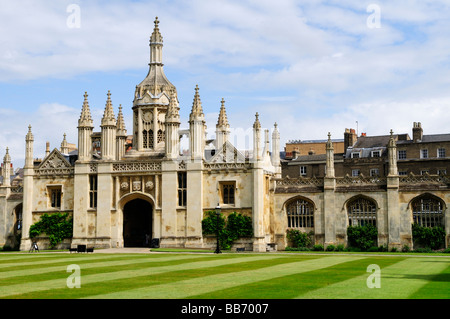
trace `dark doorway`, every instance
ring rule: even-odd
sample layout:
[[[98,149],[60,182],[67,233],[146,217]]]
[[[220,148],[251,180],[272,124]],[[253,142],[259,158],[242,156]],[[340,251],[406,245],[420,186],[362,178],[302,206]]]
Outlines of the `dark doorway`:
[[[140,199],[135,199],[125,204],[123,211],[123,229],[124,247],[150,247],[152,236],[152,205],[147,201]]]

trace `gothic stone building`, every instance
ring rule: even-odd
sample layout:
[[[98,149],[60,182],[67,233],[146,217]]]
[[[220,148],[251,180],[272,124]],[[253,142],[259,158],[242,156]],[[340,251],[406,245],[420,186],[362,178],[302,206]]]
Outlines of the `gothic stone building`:
[[[220,108],[215,140],[207,140],[205,120],[198,87],[196,86],[187,130],[180,129],[179,103],[175,86],[164,75],[162,60],[163,40],[156,20],[150,43],[150,60],[148,76],[135,88],[133,107],[133,129],[131,138],[126,132],[121,106],[115,117],[111,95],[109,91],[99,133],[95,132],[86,93],[78,124],[78,143],[76,151],[64,138],[60,149],[48,150],[42,160],[34,160],[33,151],[34,137],[30,126],[26,135],[25,167],[17,174],[12,174],[10,157],[7,150],[2,167],[2,184],[0,188],[0,245],[12,245],[21,232],[20,248],[27,251],[30,247],[29,229],[44,213],[67,212],[74,218],[73,238],[65,242],[65,246],[81,244],[97,247],[143,246],[145,235],[158,241],[161,247],[187,247],[206,248],[215,245],[215,238],[203,237],[201,223],[205,212],[220,206],[223,213],[238,212],[252,217],[254,236],[237,243],[255,251],[265,251],[269,247],[287,247],[286,230],[292,228],[314,232],[314,244],[334,245],[347,243],[346,229],[350,225],[375,224],[378,230],[378,245],[400,248],[404,245],[412,246],[411,224],[416,222],[426,226],[445,225],[447,247],[450,241],[450,196],[447,158],[450,147],[450,135],[424,135],[419,122],[414,124],[413,140],[406,134],[356,138],[353,130],[345,130],[343,147],[335,149],[330,135],[315,152],[288,160],[280,160],[280,136],[275,123],[270,142],[268,129],[263,132],[257,113],[253,126],[253,149],[241,152],[229,142],[230,128],[223,99]],[[190,152],[180,154],[180,136],[188,136]],[[39,238],[40,247],[48,245],[47,238]]]
[[[287,228],[291,227],[314,231],[316,242],[328,244],[346,244],[346,230],[349,225],[363,225],[369,223],[375,225],[378,230],[378,245],[400,248],[406,245],[413,248],[412,233],[412,224],[416,223],[426,227],[443,226],[446,233],[446,248],[450,242],[450,180],[447,174],[450,169],[450,161],[447,153],[450,148],[450,134],[424,135],[421,123],[414,122],[412,132],[413,139],[407,133],[386,135],[378,136],[367,136],[363,134],[358,138],[353,129],[346,129],[344,135],[344,153],[335,153],[331,137],[326,143],[326,154],[301,155],[294,158],[282,159],[282,179],[275,179],[275,207],[286,214]]]
[[[26,138],[26,154],[22,186],[11,187],[10,158],[8,154],[4,157],[3,183],[0,189],[0,245],[11,244],[20,227],[21,236],[20,250],[28,250],[31,244],[29,229],[44,213],[67,212],[73,217],[73,239],[65,245],[83,244],[96,247],[114,247],[143,246],[145,238],[158,240],[160,247],[209,247],[215,245],[215,238],[203,238],[201,222],[206,211],[214,210],[219,205],[224,215],[235,211],[252,217],[254,237],[242,243],[249,249],[265,252],[267,243],[274,241],[266,235],[270,233],[270,213],[268,181],[272,176],[281,175],[279,152],[271,152],[268,130],[263,132],[257,113],[253,126],[254,150],[242,153],[228,141],[230,130],[223,98],[216,128],[216,139],[212,141],[206,140],[206,126],[198,85],[195,89],[188,130],[180,130],[179,104],[176,87],[164,75],[162,59],[163,40],[157,18],[150,40],[150,55],[149,72],[143,81],[135,87],[133,110],[132,148],[127,142],[127,135],[121,106],[116,117],[109,91],[100,127],[102,132],[95,132],[86,93],[78,123],[78,151],[71,151],[64,136],[60,149],[47,150],[45,158],[39,161],[34,160],[33,151],[34,136],[30,125]],[[180,135],[188,135],[189,154],[180,154]],[[278,130],[274,129],[272,143],[275,150],[280,148]],[[48,246],[48,240],[40,237],[40,247]]]

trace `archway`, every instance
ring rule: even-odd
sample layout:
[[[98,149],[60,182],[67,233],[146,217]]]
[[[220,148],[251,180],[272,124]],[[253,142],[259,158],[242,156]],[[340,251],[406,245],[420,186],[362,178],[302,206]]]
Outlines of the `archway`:
[[[125,203],[123,210],[123,233],[124,247],[149,247],[151,242],[152,232],[152,215],[153,207],[148,201],[138,198]]]

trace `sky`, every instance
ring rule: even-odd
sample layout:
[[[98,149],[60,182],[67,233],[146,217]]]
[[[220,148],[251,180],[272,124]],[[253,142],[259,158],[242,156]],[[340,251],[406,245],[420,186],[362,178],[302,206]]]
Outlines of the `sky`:
[[[100,131],[100,123],[109,89],[116,115],[122,104],[128,134],[132,134],[131,111],[135,87],[147,76],[149,59],[149,39],[157,16],[164,41],[163,58],[165,75],[177,88],[180,105],[181,129],[186,129],[196,86],[198,84],[209,135],[213,139],[222,97],[224,98],[233,141],[240,148],[251,148],[251,129],[257,111],[263,128],[271,130],[276,121],[281,137],[281,151],[289,140],[326,139],[329,131],[333,139],[342,139],[346,127],[368,135],[387,135],[391,129],[396,133],[411,133],[413,122],[421,122],[425,134],[450,134],[450,2],[414,0],[384,1],[339,0],[335,1],[304,0],[154,0],[150,1],[86,0],[0,0],[0,160],[8,146],[15,167],[23,166],[25,153],[25,136],[31,124],[34,137],[34,158],[44,157],[46,141],[52,149],[59,148],[65,132],[70,143],[77,143],[77,122],[80,115],[84,92],[87,92],[96,131]]]

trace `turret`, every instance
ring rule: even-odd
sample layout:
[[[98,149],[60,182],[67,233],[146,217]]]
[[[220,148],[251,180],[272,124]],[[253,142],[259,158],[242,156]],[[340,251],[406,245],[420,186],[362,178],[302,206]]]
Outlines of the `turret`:
[[[102,159],[107,160],[113,160],[116,155],[116,139],[117,123],[114,115],[110,92],[109,90],[107,96],[108,96],[105,108],[103,117],[101,121],[101,151]]]
[[[393,136],[393,132],[391,128],[390,135],[390,137],[388,145],[389,170],[388,175],[389,176],[397,176],[398,174],[396,148],[396,144]]]
[[[180,124],[180,120],[178,103],[176,95],[173,90],[171,93],[169,105],[168,110],[166,114],[165,121],[165,150],[166,158],[172,160],[177,158],[179,153],[179,135],[178,133]]]
[[[259,161],[261,158],[260,144],[261,138],[261,124],[259,120],[259,115],[257,112],[255,116],[255,121],[253,125],[253,161]]]
[[[277,123],[274,124],[274,129],[272,133],[272,147],[271,160],[272,164],[275,168],[277,176],[277,177],[281,177],[281,173],[280,152],[280,134],[277,128]]]
[[[11,167],[11,158],[9,154],[9,150],[7,146],[6,151],[6,153],[3,159],[3,167],[2,171],[3,181],[3,186],[5,186],[9,187],[11,184],[10,185]]]
[[[217,149],[222,148],[223,145],[228,139],[230,131],[230,125],[229,125],[226,113],[225,105],[225,101],[222,97],[220,112],[219,113],[218,121],[216,125],[216,147]]]
[[[328,139],[326,145],[326,169],[325,176],[329,178],[333,178],[335,177],[334,160],[334,148],[331,139],[331,135],[332,134],[328,133]]]
[[[88,100],[88,95],[86,91],[84,95],[84,100],[80,117],[78,121],[78,160],[83,161],[90,160],[91,156],[92,148],[92,141],[91,137],[93,130],[93,122],[92,117],[90,111]]]
[[[125,154],[125,152],[127,133],[125,126],[125,123],[122,111],[122,105],[119,105],[119,110],[117,120],[116,142],[116,160],[120,160]]]
[[[205,140],[205,134],[206,128],[204,115],[200,98],[198,84],[195,89],[195,93],[192,108],[189,119],[190,135],[190,146],[191,158],[194,162],[202,159],[203,155]]]
[[[63,136],[63,140],[61,144],[60,152],[63,154],[68,154],[69,152],[68,141],[67,143],[66,137],[66,133],[64,133]]]
[[[28,130],[28,132],[26,136],[26,146],[25,163],[25,167],[23,168],[33,168],[33,151],[34,137],[31,130],[31,125],[29,125]]]

